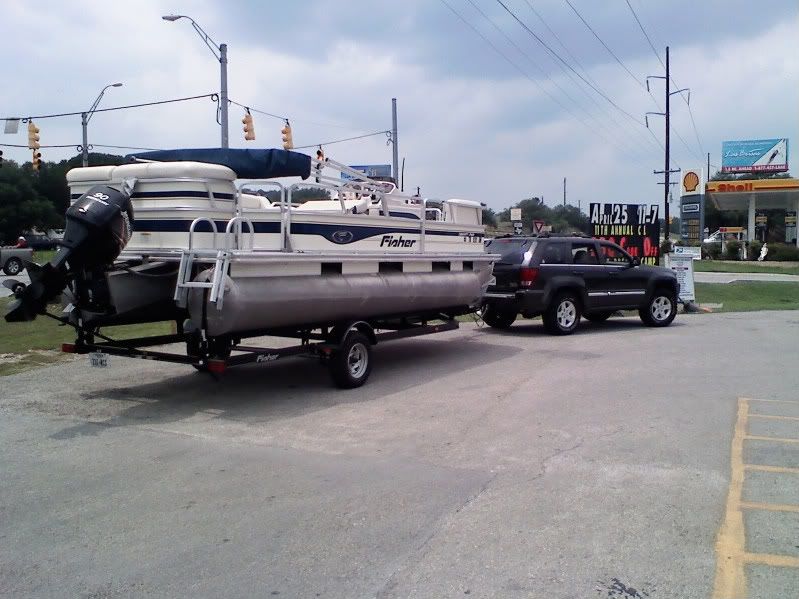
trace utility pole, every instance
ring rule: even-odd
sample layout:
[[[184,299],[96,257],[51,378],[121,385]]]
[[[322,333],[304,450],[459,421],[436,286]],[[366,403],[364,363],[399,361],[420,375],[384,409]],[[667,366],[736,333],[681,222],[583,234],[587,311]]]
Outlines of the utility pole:
[[[710,154],[708,151],[707,156],[707,162],[706,181],[710,180]]]
[[[648,118],[649,115],[660,115],[665,117],[665,145],[664,170],[660,171],[654,170],[654,174],[664,174],[664,218],[665,226],[664,239],[669,241],[670,233],[670,174],[679,172],[679,169],[670,169],[670,98],[672,95],[688,91],[688,103],[690,103],[690,90],[685,88],[671,92],[670,85],[671,81],[670,70],[669,48],[667,45],[666,49],[665,76],[647,76],[646,81],[647,91],[649,91],[649,79],[661,79],[665,80],[665,112],[647,112],[645,116],[646,127],[649,127]]]
[[[565,207],[567,202],[566,201],[566,177],[564,177],[563,182],[563,206]]]
[[[393,157],[393,173],[395,181],[395,184],[399,185],[398,159],[397,114],[397,103],[396,98],[392,98],[392,133]]]

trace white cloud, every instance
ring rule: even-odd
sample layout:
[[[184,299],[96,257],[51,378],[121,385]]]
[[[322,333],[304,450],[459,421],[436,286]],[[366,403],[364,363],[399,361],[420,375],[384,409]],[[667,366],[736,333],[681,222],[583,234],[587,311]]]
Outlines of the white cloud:
[[[604,200],[657,202],[664,192],[651,170],[663,168],[662,152],[645,131],[611,108],[589,101],[570,78],[559,73],[554,80],[592,114],[589,118],[549,82],[545,88],[573,112],[604,132],[599,137],[519,73],[502,79],[491,69],[477,77],[458,65],[442,66],[439,56],[404,51],[417,45],[431,52],[443,42],[436,38],[390,37],[383,41],[357,33],[369,21],[328,39],[317,17],[311,19],[320,39],[314,46],[269,45],[271,27],[300,30],[310,19],[285,21],[277,4],[257,7],[274,15],[241,31],[229,28],[224,11],[242,9],[214,3],[150,1],[131,4],[84,0],[76,2],[5,3],[0,29],[0,55],[4,56],[5,80],[0,92],[0,116],[16,116],[85,109],[107,82],[124,81],[124,87],[108,91],[102,107],[212,92],[219,88],[219,66],[188,22],[162,22],[161,14],[188,12],[218,41],[230,44],[230,95],[234,100],[291,118],[296,144],[315,143],[390,127],[390,98],[398,97],[400,124],[400,157],[407,157],[406,173],[409,188],[420,184],[424,193],[438,197],[470,197],[499,209],[530,195],[544,195],[548,203],[560,202],[563,176],[567,176],[570,203]],[[692,109],[705,148],[717,164],[721,140],[751,137],[790,136],[796,144],[799,66],[794,24],[776,20],[773,26],[748,36],[743,26],[738,36],[708,42],[699,27],[691,43],[672,48],[673,79],[692,90]],[[96,114],[90,125],[90,142],[152,147],[206,147],[219,143],[214,104],[209,99],[137,110]],[[592,52],[590,75],[614,100],[637,118],[657,109],[650,97],[611,59],[597,61],[596,42],[573,34],[563,40],[577,51]],[[327,155],[346,163],[390,163],[391,151],[382,136],[328,147]],[[704,164],[683,102],[673,97],[673,123],[696,157],[675,137],[672,142],[674,165]],[[468,29],[460,27],[460,39],[471,51],[446,58],[496,66],[497,72],[507,72],[507,64]],[[80,117],[39,121],[43,143],[80,143]],[[279,145],[280,121],[255,113],[258,147]],[[660,65],[641,40],[640,58],[624,60],[636,75],[659,74]],[[240,129],[241,108],[231,106],[231,145],[244,147]],[[44,149],[45,160],[74,156],[74,150]],[[4,157],[27,161],[29,151],[6,149]],[[0,139],[4,143],[25,143],[23,131]],[[662,138],[662,120],[656,117],[650,122],[658,138]],[[658,37],[669,39],[668,23],[663,23]],[[437,34],[428,28],[419,28],[429,37]],[[414,29],[403,23],[404,33]]]

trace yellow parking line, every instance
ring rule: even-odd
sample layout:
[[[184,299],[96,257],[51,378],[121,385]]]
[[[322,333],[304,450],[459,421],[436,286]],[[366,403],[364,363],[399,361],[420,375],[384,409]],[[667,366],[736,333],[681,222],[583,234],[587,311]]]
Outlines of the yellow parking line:
[[[748,411],[748,401],[744,398],[739,398],[737,416],[731,447],[731,475],[724,520],[718,534],[715,547],[717,558],[713,597],[715,599],[728,599],[746,597],[746,580],[744,566],[745,542],[745,531],[740,503],[744,478],[743,441],[745,436]]]
[[[745,398],[744,398],[739,398],[747,402],[752,401],[760,402],[777,403],[788,404],[799,405],[799,401],[774,400],[770,399]]]
[[[776,466],[765,465],[745,464],[745,470],[776,473],[793,474],[799,474],[799,468]]]
[[[799,513],[799,505],[789,504],[777,504],[753,502],[741,502],[740,504],[741,508],[747,509],[760,510],[784,512],[795,512]]]
[[[750,414],[749,417],[752,418],[771,419],[778,420],[799,421],[799,417],[789,416],[776,415],[754,414]]]
[[[784,555],[766,554],[746,553],[744,556],[744,561],[748,563],[756,563],[771,566],[799,568],[799,557],[789,556]]]
[[[767,436],[747,435],[743,439],[747,440],[766,441],[780,443],[799,444],[799,438],[784,438]]]

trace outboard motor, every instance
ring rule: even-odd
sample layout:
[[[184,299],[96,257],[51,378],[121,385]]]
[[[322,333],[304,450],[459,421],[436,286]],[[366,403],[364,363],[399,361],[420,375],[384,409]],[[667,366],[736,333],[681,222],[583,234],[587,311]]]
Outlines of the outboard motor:
[[[66,211],[66,226],[63,241],[59,242],[60,248],[52,260],[43,266],[31,263],[26,264],[31,281],[27,287],[15,281],[10,281],[17,300],[10,305],[5,318],[7,322],[29,321],[45,311],[47,304],[53,300],[69,285],[76,305],[94,312],[103,312],[110,309],[105,273],[129,241],[132,233],[133,213],[130,194],[104,185],[97,185],[88,190]]]

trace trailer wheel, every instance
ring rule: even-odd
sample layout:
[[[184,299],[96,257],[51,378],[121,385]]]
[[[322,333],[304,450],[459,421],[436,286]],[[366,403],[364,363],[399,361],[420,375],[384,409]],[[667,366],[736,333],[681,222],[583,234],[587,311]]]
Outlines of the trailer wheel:
[[[20,259],[15,257],[10,257],[6,263],[3,268],[4,273],[9,276],[13,276],[19,274],[23,268],[23,264]]]
[[[329,365],[332,378],[337,387],[344,389],[350,389],[359,387],[365,383],[369,376],[371,369],[371,344],[369,339],[362,333],[355,330],[351,330],[336,350],[332,354]]]

